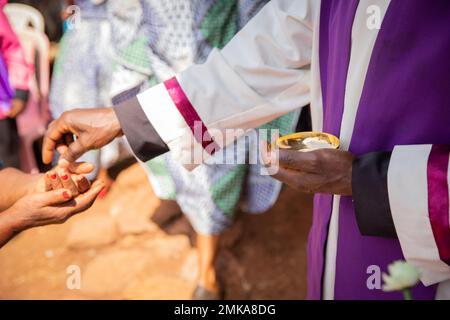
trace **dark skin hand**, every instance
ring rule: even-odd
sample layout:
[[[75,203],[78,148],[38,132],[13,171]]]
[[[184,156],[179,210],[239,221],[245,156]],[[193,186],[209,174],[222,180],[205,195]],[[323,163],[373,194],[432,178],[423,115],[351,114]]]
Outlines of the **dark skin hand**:
[[[273,176],[277,179],[305,192],[338,194],[343,195],[352,195],[351,187],[352,165],[354,157],[351,153],[341,150],[324,149],[315,151],[303,152],[279,150],[279,160],[269,154],[263,154],[263,159],[268,166],[279,163],[279,168]],[[103,147],[117,137],[123,135],[117,116],[112,108],[98,108],[94,109],[78,109],[66,112],[58,119],[51,123],[45,136],[43,148],[43,163],[50,163],[53,157],[56,148],[61,155],[60,165],[64,167],[68,166],[87,151]],[[263,150],[268,150],[266,146]],[[78,137],[75,141],[74,136]]]
[[[273,168],[278,163],[278,171],[272,176],[277,179],[299,190],[309,193],[324,193],[340,195],[352,195],[352,167],[354,156],[349,152],[341,150],[329,149],[323,149],[314,151],[302,152],[278,149],[273,151],[268,150],[268,146],[264,143],[262,147],[263,152],[262,157],[265,164]],[[278,158],[276,154],[278,150]]]
[[[123,135],[117,116],[112,108],[96,108],[92,109],[77,109],[65,112],[57,119],[52,122],[49,126],[44,139],[43,150],[43,162],[47,164],[51,162],[53,158],[55,148],[61,155],[59,164],[64,167],[68,166],[86,152],[90,150],[100,148],[107,144],[117,137]]]

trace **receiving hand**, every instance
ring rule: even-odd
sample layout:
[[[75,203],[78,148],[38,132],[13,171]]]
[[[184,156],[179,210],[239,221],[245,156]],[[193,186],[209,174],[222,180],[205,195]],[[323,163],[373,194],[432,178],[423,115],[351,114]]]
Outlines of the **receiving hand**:
[[[83,162],[71,163],[66,169],[58,166],[40,176],[39,180],[30,188],[29,192],[14,204],[11,209],[19,213],[21,228],[27,228],[42,225],[56,223],[62,223],[71,216],[85,210],[90,207],[98,194],[104,186],[103,181],[97,181],[91,186],[90,182],[84,175],[93,171],[94,165]]]
[[[104,182],[96,181],[91,186],[89,181],[83,174],[93,171],[94,165],[86,163],[72,163],[66,168],[57,167],[44,174],[32,175],[23,173],[14,169],[8,168],[1,171],[2,180],[10,187],[2,190],[2,208],[0,214],[0,248],[20,231],[33,227],[64,222],[70,217],[89,208],[93,203],[99,193],[104,187]]]
[[[82,212],[90,207],[104,186],[102,181],[97,181],[84,193],[74,196],[70,190],[66,188],[44,192],[36,192],[32,194],[27,194],[19,200],[10,208],[4,213],[10,215],[14,220],[13,225],[16,233],[28,228],[50,224],[62,223],[75,214]]]
[[[79,163],[71,163],[67,168],[57,167],[42,175],[37,182],[30,189],[29,193],[38,192],[44,192],[54,190],[62,189],[64,188],[69,190],[74,197],[81,193],[86,192],[90,187],[90,182],[84,175],[93,171],[94,165],[87,163],[81,162]]]

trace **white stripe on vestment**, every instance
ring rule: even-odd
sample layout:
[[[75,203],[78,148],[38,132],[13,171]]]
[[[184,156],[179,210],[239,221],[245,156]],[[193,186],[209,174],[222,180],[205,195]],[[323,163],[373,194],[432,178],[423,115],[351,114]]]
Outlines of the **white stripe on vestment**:
[[[163,141],[167,144],[183,135],[186,129],[187,130],[191,131],[183,117],[180,113],[166,89],[166,88],[163,82],[137,95],[137,98],[146,116],[160,136]]]
[[[345,91],[345,95],[343,116],[341,124],[340,138],[341,144],[340,148],[344,150],[348,150],[352,135],[357,111],[371,55],[378,33],[378,29],[370,30],[367,26],[367,21],[369,14],[365,12],[369,6],[376,5],[380,10],[380,19],[383,19],[391,0],[361,0],[358,6],[352,29],[352,36],[351,53]],[[333,209],[330,222],[327,242],[323,291],[323,299],[334,299],[334,291],[336,271],[336,263],[338,236],[339,208],[340,200],[340,196],[334,196],[333,203]]]
[[[410,263],[420,269],[422,275],[421,280],[424,285],[429,285],[450,279],[450,267],[440,259],[439,252],[434,237],[429,217],[428,204],[428,179],[427,174],[428,160],[432,145],[410,145],[408,146],[396,146],[392,153],[388,171],[388,187],[389,199],[393,220],[405,259]]]

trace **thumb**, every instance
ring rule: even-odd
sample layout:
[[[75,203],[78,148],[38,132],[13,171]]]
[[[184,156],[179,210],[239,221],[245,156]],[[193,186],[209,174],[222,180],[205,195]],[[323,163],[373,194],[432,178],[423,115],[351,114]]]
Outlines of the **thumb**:
[[[76,174],[86,174],[90,173],[94,170],[95,166],[93,164],[86,162],[72,162],[71,164],[70,162],[67,168],[71,173]]]
[[[62,204],[72,199],[73,197],[71,193],[68,189],[59,189],[57,190],[49,191],[44,193],[40,193],[39,196],[42,206],[50,206],[55,205]]]
[[[67,150],[61,155],[61,159],[64,160],[69,163],[75,162],[78,158],[84,154],[88,149],[84,147],[82,143],[79,141],[82,139],[77,139],[72,143],[68,146]]]

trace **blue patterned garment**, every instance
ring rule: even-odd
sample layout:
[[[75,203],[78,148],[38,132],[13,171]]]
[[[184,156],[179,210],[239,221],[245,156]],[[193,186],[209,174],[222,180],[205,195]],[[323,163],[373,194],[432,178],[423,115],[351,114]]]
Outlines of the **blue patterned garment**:
[[[121,2],[111,2],[110,10],[115,59],[116,63],[112,90],[114,103],[120,102],[151,86],[169,78],[194,63],[202,63],[214,47],[222,48],[267,1],[263,0],[172,0],[168,1],[148,0]],[[191,172],[186,171],[169,153],[144,164],[154,190],[159,197],[165,199],[176,199],[182,210],[188,217],[197,232],[203,234],[219,234],[232,223],[241,195],[245,194],[244,208],[248,211],[254,213],[264,212],[272,206],[278,197],[281,184],[272,178],[260,175],[261,167],[257,165],[201,165]],[[266,127],[282,129],[282,133],[290,132],[294,128],[297,116],[290,114],[279,119]],[[246,150],[237,150],[236,154],[246,157]],[[257,142],[253,141],[252,145],[256,146]]]

